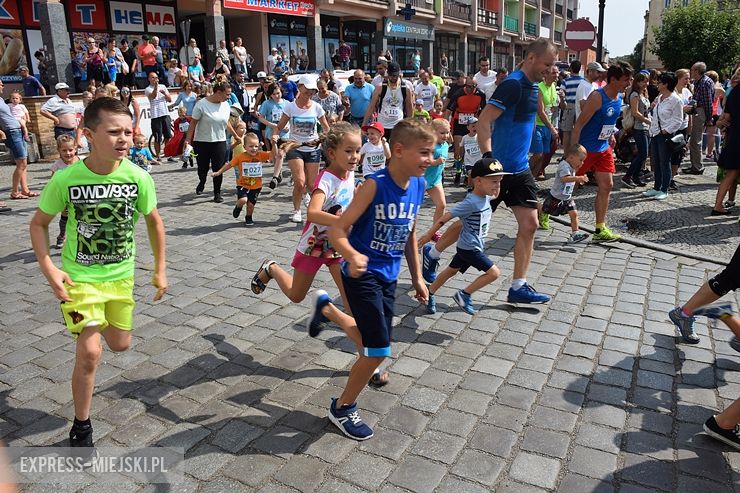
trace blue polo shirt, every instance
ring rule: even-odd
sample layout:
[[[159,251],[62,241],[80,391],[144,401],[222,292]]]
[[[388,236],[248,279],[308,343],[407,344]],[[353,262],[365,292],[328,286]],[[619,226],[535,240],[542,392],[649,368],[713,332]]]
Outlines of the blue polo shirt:
[[[493,126],[492,143],[492,155],[502,163],[505,172],[517,174],[525,171],[529,168],[528,156],[538,103],[538,86],[527,78],[521,70],[516,70],[498,85],[494,93],[488,103],[502,109],[503,113],[495,122]]]
[[[351,114],[353,118],[363,118],[366,112],[374,90],[374,85],[366,83],[362,87],[358,87],[354,84],[351,84],[345,87],[344,94],[349,98]]]
[[[22,79],[22,83],[25,97],[37,96],[40,95],[40,90],[42,86],[38,79],[31,75],[27,77]]]
[[[280,80],[279,84],[281,88],[282,95],[284,99],[290,102],[294,101],[298,91],[298,87],[296,83],[290,80],[286,82]]]

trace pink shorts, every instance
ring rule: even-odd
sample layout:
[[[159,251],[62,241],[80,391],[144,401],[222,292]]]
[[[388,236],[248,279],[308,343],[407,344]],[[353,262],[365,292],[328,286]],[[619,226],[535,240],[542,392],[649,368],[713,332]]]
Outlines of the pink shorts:
[[[291,264],[292,267],[306,274],[316,274],[320,269],[324,265],[328,266],[338,264],[343,260],[341,257],[337,258],[326,258],[309,256],[297,251]]]

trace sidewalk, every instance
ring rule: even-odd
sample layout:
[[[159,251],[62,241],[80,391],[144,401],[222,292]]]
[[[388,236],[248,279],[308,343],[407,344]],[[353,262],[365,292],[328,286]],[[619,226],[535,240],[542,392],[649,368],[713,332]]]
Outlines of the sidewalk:
[[[505,302],[513,265],[515,219],[505,207],[494,214],[487,250],[502,270],[502,278],[472,297],[478,313],[471,317],[457,308],[450,296],[473,275],[459,276],[438,293],[438,314],[429,316],[410,295],[410,280],[405,268],[399,281],[389,385],[381,390],[368,389],[358,399],[362,417],[375,428],[376,437],[362,444],[345,438],[325,419],[329,398],[340,393],[354,358],[351,345],[335,327],[312,339],[306,334],[309,301],[294,305],[272,283],[260,298],[249,292],[249,280],[266,255],[288,266],[301,226],[287,222],[290,212],[288,183],[262,194],[255,213],[256,226],[248,229],[231,217],[232,195],[221,205],[210,201],[210,181],[203,196],[194,195],[195,171],[167,163],[153,171],[167,233],[170,291],[161,303],[150,302],[155,289],[148,285],[152,261],[142,220],[137,229],[138,253],[136,330],[131,350],[118,355],[106,350],[98,374],[92,416],[98,446],[178,445],[187,448],[186,482],[169,490],[149,486],[140,491],[463,492],[560,492],[733,491],[740,471],[740,454],[702,435],[701,423],[739,395],[738,356],[728,345],[729,331],[699,319],[700,345],[680,345],[665,312],[690,296],[719,266],[623,243],[606,246],[565,244],[568,229],[556,223],[551,231],[538,231],[529,280],[538,290],[554,296],[550,305],[514,306]],[[17,211],[1,216],[0,249],[0,337],[0,436],[9,446],[61,444],[68,432],[72,413],[70,385],[74,346],[61,323],[58,306],[35,263],[26,228],[38,200],[8,201]],[[33,165],[31,175],[33,188],[39,190],[48,177],[43,165]],[[338,295],[328,273],[321,270],[314,286]],[[29,485],[27,491],[75,491],[68,485]],[[428,227],[432,211],[428,200],[421,214],[419,230]],[[85,484],[83,491],[113,491],[113,485]],[[114,485],[116,491],[134,491],[136,486],[121,480]],[[450,204],[462,196],[462,189],[453,190]],[[5,166],[0,172],[4,185],[9,180]],[[225,180],[225,191],[231,191],[231,174]],[[705,243],[696,243],[692,251],[704,251]],[[689,235],[694,227],[677,226]]]

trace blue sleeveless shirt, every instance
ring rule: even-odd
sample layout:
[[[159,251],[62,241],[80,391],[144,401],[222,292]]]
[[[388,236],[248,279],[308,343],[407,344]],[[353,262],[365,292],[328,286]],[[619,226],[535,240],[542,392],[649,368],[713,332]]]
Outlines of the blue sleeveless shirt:
[[[370,205],[353,226],[348,239],[353,248],[368,257],[368,272],[374,274],[387,283],[396,281],[399,275],[401,259],[404,255],[407,240],[414,227],[417,214],[424,197],[425,180],[421,177],[411,177],[407,189],[400,188],[392,179],[386,168],[366,177],[376,182],[376,193]]]
[[[609,138],[617,131],[616,126],[616,122],[621,112],[622,100],[621,92],[616,99],[611,99],[605,92],[602,87],[596,91],[601,97],[601,108],[596,112],[582,129],[580,136],[580,144],[584,146],[588,152],[603,152],[609,147]]]

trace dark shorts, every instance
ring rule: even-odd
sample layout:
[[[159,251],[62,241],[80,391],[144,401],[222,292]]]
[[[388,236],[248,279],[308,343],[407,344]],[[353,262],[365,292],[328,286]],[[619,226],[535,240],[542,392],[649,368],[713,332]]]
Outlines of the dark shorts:
[[[356,278],[349,277],[345,271],[346,264],[342,265],[342,277],[348,302],[362,338],[363,348],[363,355],[370,357],[386,357],[391,355],[391,349],[390,345],[392,330],[393,310],[395,299],[396,282],[386,282],[380,279],[375,275],[367,272]]]
[[[533,132],[530,147],[530,153],[535,154],[542,154],[550,152],[552,134],[549,128],[543,125],[536,125],[536,126]]]
[[[392,128],[385,128],[384,131],[384,137],[390,144],[391,140],[392,132]]]
[[[464,136],[468,134],[469,132],[466,124],[461,124],[456,121],[454,122],[452,135],[455,136]]]
[[[451,260],[450,267],[454,269],[457,269],[462,273],[466,272],[469,267],[473,267],[482,272],[486,272],[491,269],[494,265],[493,261],[480,250],[466,250],[457,248],[456,253]]]
[[[171,126],[171,121],[170,116],[166,115],[164,116],[151,119],[151,131],[152,135],[159,136],[159,138],[169,139],[173,136]]]
[[[499,196],[491,201],[491,206],[494,212],[502,201],[509,207],[518,206],[537,209],[537,195],[538,188],[530,170],[528,169],[520,173],[509,175],[504,175],[501,182]]]
[[[708,283],[713,292],[719,296],[723,296],[731,291],[737,290],[740,286],[740,247],[738,247],[735,252],[729,264],[724,270],[714,277],[709,280]]]
[[[294,160],[298,159],[303,160],[304,164],[311,163],[320,163],[322,160],[322,152],[320,148],[315,149],[310,151],[302,151],[295,149],[290,150],[287,154],[286,157],[287,160]]]
[[[56,139],[62,135],[68,135],[74,138],[76,135],[76,129],[74,128],[67,128],[58,126],[54,126],[54,133],[55,139]]]
[[[548,195],[543,202],[542,208],[542,212],[554,216],[560,216],[572,211],[576,210],[576,205],[573,199],[565,201],[556,198],[549,192]]]
[[[241,199],[246,197],[249,202],[253,204],[256,204],[258,196],[260,195],[261,189],[246,189],[242,187],[237,187],[237,199]]]

